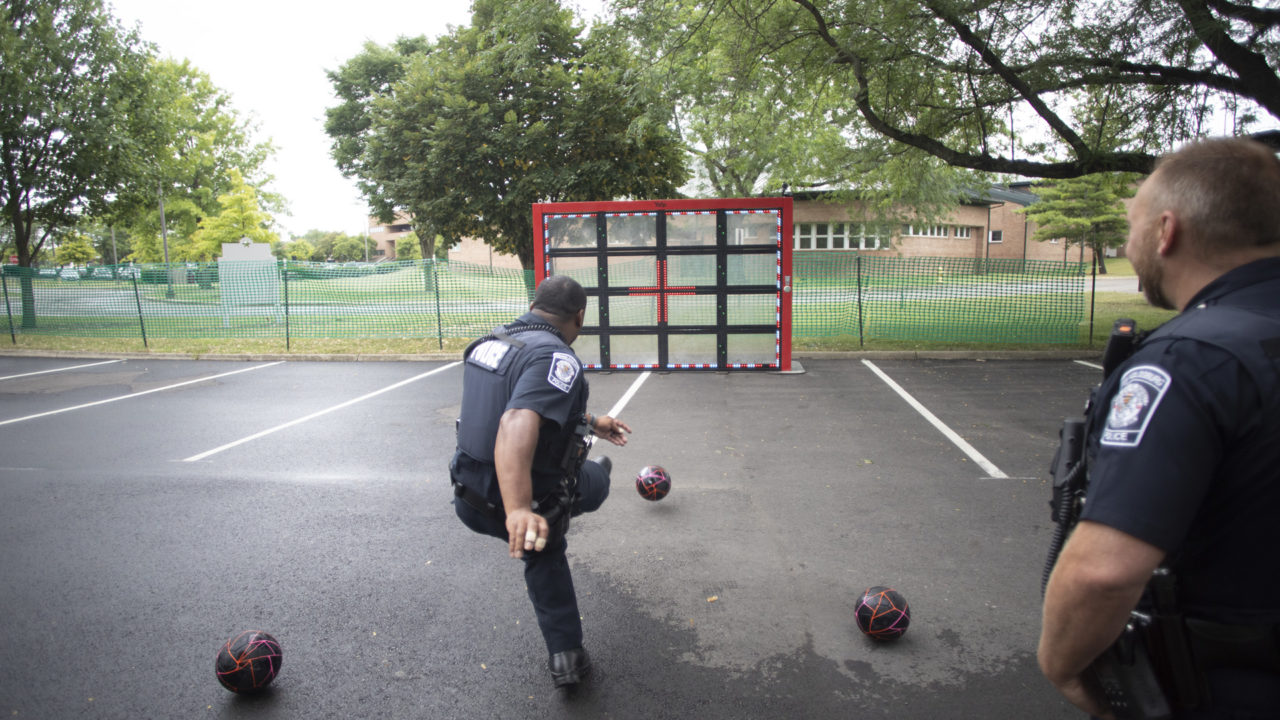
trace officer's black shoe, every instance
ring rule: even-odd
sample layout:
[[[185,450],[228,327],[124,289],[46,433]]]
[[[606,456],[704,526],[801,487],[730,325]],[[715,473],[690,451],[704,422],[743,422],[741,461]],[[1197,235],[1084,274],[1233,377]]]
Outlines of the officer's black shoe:
[[[612,465],[611,459],[608,456],[602,455],[591,459],[594,462],[602,466],[605,470],[607,475],[611,475]]]
[[[586,652],[582,647],[556,653],[550,656],[549,665],[555,687],[559,688],[576,684],[583,681],[589,673],[590,663]]]

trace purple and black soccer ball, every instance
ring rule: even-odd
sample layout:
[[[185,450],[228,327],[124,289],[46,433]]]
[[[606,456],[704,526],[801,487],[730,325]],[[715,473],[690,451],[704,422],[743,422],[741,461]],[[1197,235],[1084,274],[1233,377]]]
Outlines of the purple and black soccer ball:
[[[636,478],[636,487],[639,494],[647,500],[656,501],[663,499],[671,490],[671,476],[662,466],[645,466],[638,474]]]
[[[857,625],[863,633],[877,641],[885,641],[897,639],[907,630],[910,622],[910,610],[906,599],[896,590],[883,586],[874,586],[865,590],[860,597],[855,613]]]
[[[263,631],[244,631],[231,638],[218,652],[215,665],[218,680],[226,689],[239,694],[250,694],[262,691],[275,679],[281,667],[282,655],[281,647],[274,637]]]

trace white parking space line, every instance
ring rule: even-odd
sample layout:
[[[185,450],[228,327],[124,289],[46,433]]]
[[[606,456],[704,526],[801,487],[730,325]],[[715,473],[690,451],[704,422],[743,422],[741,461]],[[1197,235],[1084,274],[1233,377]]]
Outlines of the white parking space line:
[[[650,371],[644,371],[631,385],[628,389],[618,401],[606,414],[611,417],[617,418],[626,406],[638,391],[643,383],[647,380],[651,373]],[[587,438],[587,445],[593,446],[598,437],[592,435]]]
[[[119,359],[110,360],[92,363],[45,370],[2,377],[0,377],[0,381],[8,380],[33,376],[79,369],[109,364],[123,362]]]
[[[607,415],[616,418],[638,391],[640,387],[652,373],[645,371],[638,377],[615,405],[608,411]]]
[[[952,430],[872,362],[865,359],[861,361],[877,375],[910,405],[972,460],[987,472],[990,477],[1003,479],[1008,477],[959,435]]]
[[[203,377],[166,386],[103,400],[8,420],[0,421],[0,426],[21,422],[124,400],[198,383],[282,364],[285,361],[277,361],[224,373]]]
[[[1080,360],[1075,360],[1076,363],[1092,368],[1100,370],[1104,369],[1102,365],[1096,364],[1091,362]]]
[[[416,381],[447,370],[460,364],[459,360],[446,365],[393,384],[381,389],[299,418],[190,457],[184,459],[183,462],[197,462],[216,454],[274,433],[309,421],[330,413],[372,398]]]

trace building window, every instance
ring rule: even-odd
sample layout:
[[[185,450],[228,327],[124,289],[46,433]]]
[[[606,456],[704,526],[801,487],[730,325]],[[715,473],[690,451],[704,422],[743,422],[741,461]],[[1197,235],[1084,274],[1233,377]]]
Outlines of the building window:
[[[989,241],[990,243],[995,244],[1002,243],[1003,239],[1002,234],[1002,230],[990,230]]]
[[[972,228],[968,226],[956,226],[954,229],[956,238],[968,239],[972,237]]]
[[[851,223],[800,223],[795,226],[793,244],[796,250],[873,250],[880,248],[880,238],[873,229],[863,224]]]
[[[945,238],[950,236],[950,231],[949,226],[943,225],[922,226],[904,225],[902,233],[904,236],[919,237],[938,237]]]
[[[849,237],[850,249],[871,250],[875,250],[880,248],[880,237],[874,227],[869,227],[864,224],[857,224],[855,232],[851,232]],[[851,225],[851,230],[855,227]]]
[[[412,228],[411,224],[395,224],[390,226],[389,231],[392,232],[409,232]]]

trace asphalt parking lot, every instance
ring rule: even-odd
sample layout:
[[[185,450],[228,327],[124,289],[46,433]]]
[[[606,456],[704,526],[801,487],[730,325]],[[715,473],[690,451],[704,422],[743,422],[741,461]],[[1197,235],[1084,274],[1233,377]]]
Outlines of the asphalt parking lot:
[[[0,627],[0,715],[31,718],[436,718],[599,717],[622,718],[1076,718],[1036,669],[1040,575],[1049,537],[1047,468],[1062,417],[1078,413],[1100,370],[1072,360],[802,359],[805,373],[591,374],[592,411],[605,412],[634,388],[620,415],[636,430],[627,448],[608,448],[615,465],[613,495],[600,511],[576,521],[568,541],[595,676],[574,694],[553,690],[519,566],[497,540],[471,534],[454,518],[446,469],[460,397],[461,368],[448,362],[253,362],[0,356],[0,605],[7,615]],[[284,646],[283,672],[263,697],[236,697],[218,686],[212,667],[219,644],[241,629],[266,629]],[[912,625],[900,642],[878,645],[858,633],[852,611],[862,588],[891,584],[912,603]],[[633,473],[646,464],[663,464],[673,475],[673,492],[662,502],[646,502],[631,487]]]

